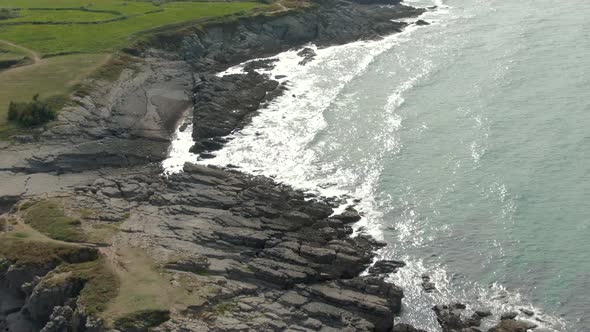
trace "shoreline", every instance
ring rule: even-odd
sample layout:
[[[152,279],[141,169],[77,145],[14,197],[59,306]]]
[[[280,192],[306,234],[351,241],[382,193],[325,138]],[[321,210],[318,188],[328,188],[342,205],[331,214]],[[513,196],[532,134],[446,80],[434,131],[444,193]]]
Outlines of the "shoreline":
[[[278,179],[279,183],[283,183],[295,186],[295,188],[324,197],[329,197],[332,202],[337,201],[343,202],[342,195],[346,196],[347,203],[343,203],[337,208],[342,210],[348,207],[356,207],[357,203],[353,203],[357,198],[351,197],[349,192],[342,192],[339,194],[333,194],[323,195],[318,193],[325,193],[324,188],[317,187],[317,184],[307,185],[297,181],[294,182],[288,181],[288,177],[272,172],[273,168],[266,169],[255,163],[251,166],[245,161],[245,165],[233,164],[231,158],[226,157],[236,150],[230,150],[218,162],[214,154],[209,156],[207,151],[205,156],[197,162],[202,165],[211,165],[208,161],[213,160],[212,165],[220,167],[228,167],[242,171],[251,174],[269,176],[274,179]],[[543,331],[554,331],[544,327],[557,326],[563,323],[557,318],[549,316],[540,309],[527,302],[518,301],[507,305],[510,310],[503,306],[499,307],[493,306],[494,311],[498,319],[505,313],[512,310],[520,313],[517,319],[523,319],[530,324],[540,325],[536,330]],[[257,68],[259,73],[267,74],[271,77],[276,76],[287,81],[292,76],[278,70],[272,69],[275,65],[279,66],[282,60],[281,59],[285,54],[290,53],[306,52],[315,47],[311,44],[272,56],[249,60],[218,74],[217,76],[236,74],[245,74],[251,71],[249,64],[269,62],[260,68]],[[425,293],[435,288],[434,277],[427,276],[421,279],[422,287],[426,284],[428,289]],[[256,136],[265,136],[264,128],[254,127],[248,128],[250,132],[246,135],[253,137],[253,130],[257,129]],[[416,25],[429,25],[429,18],[425,21],[419,18],[406,21],[411,24],[416,20]],[[240,137],[240,130],[235,133],[228,135],[230,141]],[[269,109],[269,105],[263,105],[262,108],[265,112],[275,112],[278,110],[273,109]],[[488,329],[495,326],[495,322],[489,318],[486,323]],[[470,300],[471,313],[475,313],[473,309],[482,306],[476,305]],[[397,259],[390,256],[384,257],[380,254],[381,259]],[[512,294],[504,290],[505,296],[511,296]],[[355,223],[352,228],[363,227]],[[197,160],[198,155],[192,155],[194,161]],[[271,108],[281,107],[280,103]],[[291,90],[286,90],[285,94],[290,94]],[[534,311],[534,315],[528,315]],[[303,57],[298,60],[304,60]],[[489,307],[484,304],[483,307]],[[244,147],[249,148],[245,144]],[[295,61],[291,59],[288,61]]]
[[[169,115],[156,123],[148,123],[129,137],[127,128],[109,127],[102,133],[86,132],[87,141],[71,138],[62,141],[67,126],[41,135],[47,139],[59,138],[57,153],[53,146],[46,155],[36,156],[38,146],[30,150],[8,147],[29,159],[14,158],[4,162],[2,178],[17,181],[33,178],[41,194],[45,188],[67,198],[70,208],[100,210],[106,207],[113,211],[97,216],[97,222],[122,221],[121,230],[112,240],[111,247],[116,249],[130,244],[144,249],[176,279],[189,274],[202,287],[216,288],[215,292],[203,295],[205,302],[191,308],[191,313],[172,312],[173,318],[156,329],[160,331],[203,330],[267,329],[272,330],[338,330],[419,331],[404,324],[394,325],[394,316],[401,308],[402,289],[384,282],[385,276],[401,267],[394,261],[381,261],[371,276],[357,276],[369,267],[376,255],[375,250],[383,245],[368,237],[350,238],[350,224],[360,218],[355,209],[348,209],[339,215],[333,215],[333,206],[323,198],[309,199],[303,193],[264,177],[255,177],[238,172],[194,165],[185,165],[183,173],[160,179],[161,168],[145,164],[162,161],[169,143],[163,136],[172,134]],[[147,49],[146,55],[154,52],[171,62],[157,60],[150,63],[152,72],[134,85],[123,83],[125,93],[112,103],[130,111],[114,121],[137,119],[137,111],[133,105],[143,99],[133,98],[135,91],[151,85],[157,96],[174,97],[175,102],[162,108],[173,107],[177,115],[187,103],[187,91],[197,90],[194,99],[200,107],[193,115],[193,123],[208,123],[200,128],[193,128],[193,138],[201,139],[201,147],[196,150],[205,153],[222,147],[227,133],[243,127],[280,85],[253,73],[247,78],[234,76],[229,82],[204,71],[196,79],[193,68],[187,76],[186,60],[196,69],[206,64],[219,69],[219,63],[212,62],[219,53],[206,55],[195,62],[185,57],[182,61],[167,59],[172,54]],[[25,324],[33,303],[42,306],[45,299],[31,296],[46,291],[38,281],[6,278],[11,267],[0,271],[3,287],[15,291],[27,282],[35,290],[25,298],[25,304],[11,309],[9,314],[0,318],[0,327],[7,322]],[[444,331],[460,329],[472,331],[485,315],[462,317],[463,305],[455,304],[435,309]],[[223,110],[223,120],[242,102],[238,93],[248,91],[248,107],[226,127],[215,127],[218,116],[207,122],[202,118]],[[2,193],[2,197],[18,197],[6,205],[14,211],[20,200],[39,196],[27,181],[21,194]],[[57,307],[70,306],[73,311],[80,309],[65,300],[39,316],[38,323],[58,323],[61,316],[49,317]],[[153,82],[154,77],[173,78],[164,88]],[[498,331],[515,331],[523,325],[512,318],[504,320],[515,329]],[[193,37],[182,51],[186,54],[197,49]],[[233,310],[215,311],[229,300]],[[71,151],[70,139],[77,141],[78,154]],[[84,317],[85,325],[80,331],[89,330],[90,317]],[[197,40],[201,44],[210,37],[200,35]],[[53,173],[62,174],[60,178],[49,180]],[[92,150],[98,140],[101,149]],[[386,29],[400,29],[396,24]],[[181,253],[182,259],[171,259]],[[93,332],[104,328],[99,324]],[[78,124],[74,119],[67,125]],[[201,112],[213,104],[209,111]],[[121,219],[126,213],[132,216]],[[46,275],[36,275],[42,280]],[[103,167],[115,167],[115,171]]]

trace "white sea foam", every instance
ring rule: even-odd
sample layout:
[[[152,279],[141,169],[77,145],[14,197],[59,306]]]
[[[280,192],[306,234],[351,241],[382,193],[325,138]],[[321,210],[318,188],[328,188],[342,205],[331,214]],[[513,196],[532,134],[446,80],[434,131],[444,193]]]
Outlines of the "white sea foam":
[[[192,137],[192,131],[193,127],[192,125],[191,116],[189,115],[186,120],[184,120],[174,134],[173,139],[169,148],[167,158],[163,161],[162,166],[166,175],[182,172],[183,166],[186,162],[190,162],[194,163],[197,162],[198,155],[191,153],[190,149],[194,143]],[[192,112],[188,113],[192,115]]]

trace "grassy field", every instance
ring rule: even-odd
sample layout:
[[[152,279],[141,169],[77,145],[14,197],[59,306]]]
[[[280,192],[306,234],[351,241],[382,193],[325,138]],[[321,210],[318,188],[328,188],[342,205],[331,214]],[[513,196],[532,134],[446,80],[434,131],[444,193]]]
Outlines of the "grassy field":
[[[38,52],[44,55],[71,53],[86,53],[109,52],[127,45],[131,36],[144,30],[175,23],[209,17],[223,16],[246,11],[265,6],[261,3],[249,2],[170,2],[157,6],[149,2],[127,2],[119,0],[66,0],[56,1],[34,0],[3,0],[1,6],[6,7],[23,8],[21,17],[0,21],[0,39],[7,40]],[[71,8],[85,6],[89,10],[111,11],[111,13],[99,12],[91,12],[83,10],[42,10],[24,10],[24,8]],[[6,25],[18,21],[35,22],[72,22],[72,24],[36,24]],[[119,17],[119,21],[96,24],[75,24],[78,22],[107,20]]]
[[[23,9],[19,11],[20,16],[15,18],[5,20],[1,23],[24,22],[98,22],[111,19],[121,16],[113,13],[103,12],[82,11],[77,9],[67,10],[33,10]]]
[[[126,46],[143,31],[172,24],[202,19],[249,12],[257,8],[262,9],[268,6],[258,2],[202,2],[180,1],[70,0],[0,0],[0,9],[7,8],[18,13],[17,17],[0,20],[0,61],[19,59],[29,57],[32,64],[15,68],[0,70],[0,139],[4,139],[18,129],[15,125],[7,123],[6,116],[8,105],[11,101],[26,101],[36,94],[40,94],[42,98],[55,95],[66,95],[72,93],[72,87],[85,78],[107,61],[109,54]]]

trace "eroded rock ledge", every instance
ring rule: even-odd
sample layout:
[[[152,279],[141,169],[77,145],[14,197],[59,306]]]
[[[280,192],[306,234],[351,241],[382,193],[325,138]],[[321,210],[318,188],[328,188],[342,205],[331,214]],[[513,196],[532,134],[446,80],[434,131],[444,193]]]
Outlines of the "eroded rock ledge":
[[[135,169],[133,175],[104,177],[70,192],[62,192],[61,197],[67,196],[69,206],[100,211],[108,206],[112,214],[127,213],[131,216],[123,222],[115,241],[143,248],[175,279],[188,274],[199,279],[199,288],[209,290],[202,295],[205,300],[188,307],[185,311],[172,313],[172,318],[156,330],[163,331],[234,331],[239,330],[268,331],[391,331],[394,315],[400,311],[403,292],[399,287],[384,281],[381,275],[358,276],[371,263],[374,250],[384,245],[366,236],[351,237],[350,223],[358,219],[350,209],[345,216],[333,215],[329,204],[319,199],[306,201],[303,193],[261,177],[254,177],[237,172],[187,164],[183,173],[166,178],[156,177],[157,168]],[[16,293],[7,321],[10,325],[16,321],[24,327],[23,319],[39,329],[48,323],[56,324],[50,317],[54,310],[62,310],[66,306],[77,313],[76,298],[80,291],[80,284],[54,289],[43,288],[45,277],[55,266],[47,266],[42,269],[31,268],[15,277],[16,266],[8,262],[7,268],[0,271],[0,280],[11,280],[8,288]],[[102,222],[112,222],[112,215],[98,215]],[[24,292],[23,285],[35,291]],[[219,306],[226,308],[220,313]]]
[[[137,189],[131,193],[112,190],[119,187],[118,183],[129,185],[128,179],[114,178],[109,180],[112,186],[101,185],[99,195],[105,192],[112,197],[124,197],[138,206],[138,213],[125,222],[121,229],[129,241],[137,241],[148,245],[156,256],[166,262],[166,257],[183,257],[178,261],[168,262],[167,269],[211,275],[210,283],[223,286],[219,293],[210,295],[206,304],[191,309],[198,315],[202,316],[220,302],[231,300],[236,309],[200,323],[214,331],[247,330],[282,330],[287,328],[303,331],[324,329],[343,330],[389,331],[393,325],[393,315],[401,310],[402,289],[375,276],[357,277],[371,262],[374,250],[382,245],[367,237],[350,238],[351,228],[340,216],[332,216],[332,208],[322,200],[306,201],[303,193],[267,179],[201,166],[186,164],[184,173],[172,176],[165,181],[148,183],[137,182]],[[187,323],[174,320],[163,325],[162,330],[172,330]],[[92,192],[96,187],[78,189]]]

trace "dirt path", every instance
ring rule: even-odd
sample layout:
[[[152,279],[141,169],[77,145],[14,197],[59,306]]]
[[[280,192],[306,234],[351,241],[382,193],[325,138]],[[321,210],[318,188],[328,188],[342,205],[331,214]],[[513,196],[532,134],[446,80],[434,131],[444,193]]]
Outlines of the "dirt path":
[[[32,50],[17,44],[4,40],[0,39],[0,44],[4,44],[18,49],[28,54],[34,64],[42,60],[42,58],[40,54]]]
[[[32,63],[21,65],[17,65],[17,66],[0,71],[0,77],[1,77],[10,73],[16,73],[31,69],[31,68],[39,66],[47,62],[47,60],[42,58],[41,54],[35,51],[14,43],[4,40],[0,39],[0,43],[8,46],[16,48],[22,51],[31,59]]]

